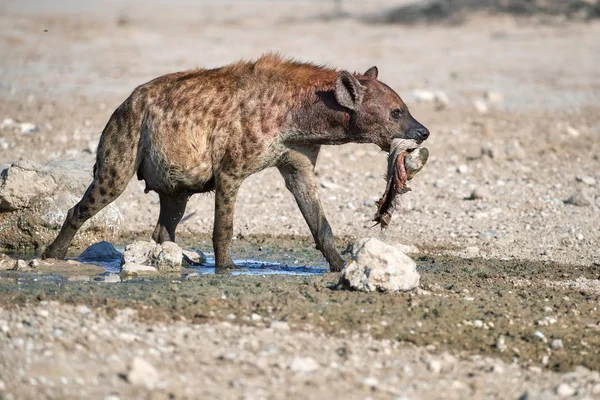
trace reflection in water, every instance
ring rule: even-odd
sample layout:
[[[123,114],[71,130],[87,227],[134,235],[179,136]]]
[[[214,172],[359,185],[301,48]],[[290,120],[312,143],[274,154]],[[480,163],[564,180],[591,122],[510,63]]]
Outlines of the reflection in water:
[[[228,271],[232,275],[272,275],[276,274],[289,275],[316,275],[325,273],[329,270],[325,267],[303,266],[294,266],[286,265],[274,262],[268,262],[253,260],[241,259],[243,260],[234,260],[235,264],[240,268],[238,270]],[[111,281],[115,281],[115,277],[109,278],[112,276],[120,273],[120,259],[116,259],[108,261],[95,261],[78,258],[77,261],[84,262],[89,262],[104,267],[106,270],[105,276]],[[201,265],[187,267],[187,271],[191,270],[194,272],[188,273],[183,273],[184,277],[190,277],[215,273],[215,262],[213,257],[207,256],[207,262]]]

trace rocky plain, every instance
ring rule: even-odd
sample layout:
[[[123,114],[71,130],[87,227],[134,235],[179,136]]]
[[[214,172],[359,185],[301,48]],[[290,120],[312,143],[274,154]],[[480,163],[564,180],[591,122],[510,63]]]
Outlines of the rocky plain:
[[[105,1],[101,3],[28,1],[0,3],[0,246],[5,270],[0,271],[0,398],[288,398],[507,399],[600,398],[600,24],[594,20],[541,15],[520,16],[479,12],[449,22],[397,24],[380,16],[403,1],[343,2],[343,13],[328,2],[290,1],[219,2]],[[136,86],[167,72],[214,67],[271,52],[359,72],[377,64],[381,78],[402,96],[416,118],[430,128],[429,162],[410,184],[386,232],[372,227],[375,204],[385,188],[386,154],[370,144],[323,148],[316,167],[320,196],[341,251],[361,238],[375,237],[403,250],[413,258],[420,276],[418,289],[400,293],[346,291],[338,274],[322,273],[326,266],[293,199],[276,170],[267,170],[246,180],[236,204],[234,258],[259,260],[289,267],[308,266],[321,272],[308,275],[203,275],[189,263],[183,272],[123,277],[80,259],[52,265],[34,259],[56,234],[67,209],[77,201],[91,177],[98,137],[112,112]],[[80,232],[68,256],[76,259],[87,246],[106,239],[118,247],[149,238],[158,216],[158,196],[134,178],[123,195]],[[178,231],[178,245],[210,254],[214,196],[193,196]]]

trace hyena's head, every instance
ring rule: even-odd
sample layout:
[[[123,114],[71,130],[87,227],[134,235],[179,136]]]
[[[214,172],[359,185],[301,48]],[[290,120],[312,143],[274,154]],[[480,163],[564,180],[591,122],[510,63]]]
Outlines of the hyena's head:
[[[334,91],[335,98],[339,104],[350,111],[350,118],[349,135],[353,136],[352,141],[357,142],[367,142],[377,144],[383,151],[389,151],[391,142],[395,138],[409,139],[415,141],[414,148],[429,137],[429,130],[412,117],[406,105],[397,93],[383,83],[377,80],[378,72],[377,67],[372,67],[362,75],[353,75],[346,71],[341,71],[336,80]]]

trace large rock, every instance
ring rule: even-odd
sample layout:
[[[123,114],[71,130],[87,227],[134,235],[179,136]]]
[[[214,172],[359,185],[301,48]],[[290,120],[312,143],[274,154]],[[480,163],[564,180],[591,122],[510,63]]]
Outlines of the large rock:
[[[140,241],[136,241],[126,246],[122,257],[121,264],[123,266],[127,264],[135,264],[155,267],[157,270],[165,272],[175,272],[181,270],[183,255],[183,251],[176,243],[168,241],[160,244],[154,242]]]
[[[418,286],[420,277],[417,271],[415,262],[399,249],[376,238],[365,238],[360,240],[353,246],[352,259],[342,272],[340,283],[344,286],[351,289],[368,292],[375,291],[394,292],[411,290]]]
[[[92,180],[92,165],[72,160],[68,160],[41,165],[26,161],[20,161],[1,171],[0,176],[0,225],[4,227],[0,231],[0,247],[6,250],[20,250],[39,247],[49,244],[57,234],[69,209],[78,202]],[[72,244],[82,246],[104,239],[112,239],[118,235],[123,225],[123,218],[116,205],[111,204],[84,224]]]

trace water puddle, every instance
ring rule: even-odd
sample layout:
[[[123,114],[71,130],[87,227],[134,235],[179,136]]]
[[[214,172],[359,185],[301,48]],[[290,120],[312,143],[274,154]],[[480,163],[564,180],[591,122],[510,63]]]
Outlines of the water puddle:
[[[120,265],[121,261],[119,257],[101,260],[88,259],[72,255],[66,260],[73,260],[83,263],[87,266],[97,266],[103,268],[105,272],[97,273],[85,273],[77,274],[76,267],[68,273],[56,272],[51,272],[32,274],[25,273],[19,274],[21,279],[29,280],[34,282],[43,281],[91,281],[113,283],[129,281],[137,281],[141,277],[122,276]],[[256,275],[260,276],[273,275],[283,275],[304,276],[319,275],[328,272],[328,268],[324,266],[294,265],[271,261],[264,261],[253,259],[234,259],[234,263],[240,268],[226,273],[233,276],[242,275]],[[189,266],[182,268],[181,279],[186,280],[205,275],[215,274],[215,264],[214,255],[206,253],[207,261],[200,265]],[[15,258],[31,259],[39,255],[33,254],[10,254]],[[123,246],[115,246],[119,252],[123,252]],[[149,275],[142,278],[150,278],[158,275]],[[35,268],[30,272],[36,272]]]

